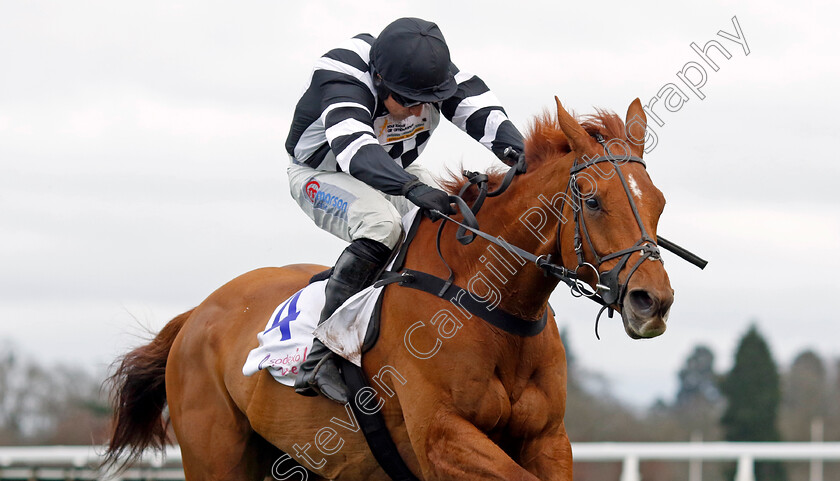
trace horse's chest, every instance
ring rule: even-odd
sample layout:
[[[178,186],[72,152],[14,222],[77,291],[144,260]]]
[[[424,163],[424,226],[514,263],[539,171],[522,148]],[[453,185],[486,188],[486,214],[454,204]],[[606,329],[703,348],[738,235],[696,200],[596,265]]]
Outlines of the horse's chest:
[[[468,409],[468,416],[476,427],[489,434],[497,433],[519,437],[527,437],[538,434],[544,429],[549,420],[550,407],[545,392],[534,383],[524,382],[514,388],[506,387],[498,378],[494,378],[488,385],[474,405],[476,409]]]
[[[530,437],[541,433],[550,421],[553,410],[544,390],[534,384],[529,384],[523,391],[520,397],[511,405],[511,416],[507,428],[508,433],[516,437]]]

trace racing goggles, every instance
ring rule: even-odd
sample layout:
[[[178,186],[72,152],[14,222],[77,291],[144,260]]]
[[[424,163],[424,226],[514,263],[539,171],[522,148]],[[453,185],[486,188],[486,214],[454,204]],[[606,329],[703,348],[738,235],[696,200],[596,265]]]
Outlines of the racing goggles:
[[[404,97],[400,95],[395,92],[391,91],[390,94],[393,99],[400,105],[403,107],[408,108],[414,107],[422,104],[426,102],[409,99]]]

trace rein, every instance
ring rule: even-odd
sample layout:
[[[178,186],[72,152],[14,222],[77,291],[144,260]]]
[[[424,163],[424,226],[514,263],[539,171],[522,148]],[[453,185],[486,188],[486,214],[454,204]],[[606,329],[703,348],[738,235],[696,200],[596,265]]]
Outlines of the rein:
[[[456,195],[450,195],[450,201],[456,204],[463,217],[463,223],[434,209],[431,214],[444,220],[439,227],[436,243],[438,255],[449,271],[449,277],[440,291],[441,296],[452,284],[455,274],[443,257],[440,246],[441,236],[446,220],[459,226],[455,239],[464,245],[469,244],[478,236],[534,264],[547,275],[552,275],[568,286],[573,297],[586,297],[603,306],[596,317],[595,334],[599,340],[598,325],[603,311],[608,309],[608,317],[612,318],[616,305],[621,309],[629,280],[646,259],[662,262],[659,245],[702,269],[708,262],[662,237],[654,239],[647,233],[620,165],[629,162],[639,163],[646,168],[645,162],[639,157],[613,155],[601,134],[597,133],[592,136],[603,146],[607,155],[594,158],[579,164],[577,156],[570,170],[570,176],[559,212],[563,213],[569,191],[576,188],[577,174],[599,163],[608,162],[612,165],[621,182],[635,219],[641,231],[641,238],[630,247],[601,256],[594,247],[581,212],[583,199],[581,195],[575,195],[577,203],[571,205],[574,215],[574,248],[578,264],[573,270],[552,262],[551,255],[537,255],[480,230],[475,216],[486,198],[500,195],[509,187],[515,176],[525,172],[524,158],[518,158],[516,164],[509,169],[496,191],[488,192],[488,175],[466,171],[462,174],[469,180]],[[474,183],[480,191],[471,207],[461,198],[468,188]],[[589,268],[595,275],[595,291],[577,273],[582,268]],[[640,252],[640,257],[632,266],[623,283],[620,282],[620,274],[634,252]],[[585,261],[582,240],[585,239],[598,267]],[[599,266],[612,259],[619,259],[618,263],[609,271],[600,271]],[[564,222],[558,220],[556,239],[557,252],[560,253],[561,230]]]

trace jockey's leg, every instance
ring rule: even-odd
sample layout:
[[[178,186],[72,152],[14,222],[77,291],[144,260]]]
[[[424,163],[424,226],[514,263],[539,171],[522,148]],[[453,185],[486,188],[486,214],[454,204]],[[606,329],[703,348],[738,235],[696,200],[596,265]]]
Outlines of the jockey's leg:
[[[391,249],[381,243],[368,239],[359,239],[352,242],[341,254],[326,285],[326,301],[320,317],[319,324],[329,318],[344,302],[362,289],[372,284],[391,256]],[[332,400],[342,404],[347,403],[349,394],[338,368],[334,354],[316,337],[306,360],[299,367],[299,372],[295,382],[295,392],[305,395],[316,395],[318,391]]]
[[[369,239],[383,244],[392,249],[398,245],[402,230],[401,221],[401,213],[393,203],[392,199],[405,199],[401,196],[389,196],[344,172],[320,171],[304,165],[291,164],[288,169],[291,195],[304,212],[319,227],[348,242],[352,242],[357,239]]]
[[[331,316],[345,301],[364,288],[372,284],[391,256],[391,249],[379,242],[368,239],[356,239],[341,254],[334,267],[326,287],[326,302],[321,314],[319,324]]]
[[[327,318],[348,298],[374,281],[376,275],[387,262],[394,247],[398,244],[402,229],[400,213],[387,196],[344,172],[318,171],[307,166],[292,164],[289,168],[290,193],[303,210],[319,227],[351,243],[339,258],[326,288],[326,304],[321,316],[321,322]],[[295,391],[304,395],[316,395],[318,390],[327,397],[340,403],[347,402],[347,392],[330,351],[316,339],[306,361],[299,368],[300,374],[296,377]]]

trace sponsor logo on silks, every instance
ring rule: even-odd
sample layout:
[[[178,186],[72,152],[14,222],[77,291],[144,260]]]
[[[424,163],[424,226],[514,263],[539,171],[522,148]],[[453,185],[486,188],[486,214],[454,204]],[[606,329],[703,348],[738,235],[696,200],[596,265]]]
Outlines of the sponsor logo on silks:
[[[304,193],[306,197],[313,205],[317,209],[323,210],[333,216],[341,218],[346,220],[348,207],[352,202],[356,200],[356,197],[343,189],[329,184],[322,185],[316,180],[312,178],[305,183],[303,187]]]
[[[267,361],[271,358],[271,353],[269,353],[262,359],[258,365],[258,370],[262,370],[265,367],[264,364]]]
[[[293,375],[298,373],[297,368],[300,364],[306,360],[308,347],[305,347],[301,356],[299,347],[295,349],[295,354],[287,354],[283,356],[272,358],[272,353],[268,353],[260,362],[258,366],[258,371],[270,367],[279,370],[282,376],[286,376],[290,371]],[[290,366],[285,368],[282,366]]]
[[[431,132],[437,126],[439,115],[436,109],[428,105],[424,105],[422,112],[419,116],[410,116],[404,119],[399,120],[395,120],[389,115],[380,116],[374,120],[374,130],[377,134],[377,139],[380,145],[384,145],[401,142],[414,137],[421,132]]]
[[[418,125],[408,129],[404,130],[388,129],[388,133],[386,141],[389,143],[392,142],[404,140],[412,137],[426,129],[425,125]]]
[[[300,311],[297,307],[297,302],[303,290],[297,292],[294,296],[287,301],[277,313],[274,318],[271,326],[262,333],[265,334],[276,328],[280,330],[281,334],[281,341],[291,340],[290,323],[298,318]],[[285,314],[285,317],[280,318]]]
[[[310,179],[305,185],[304,190],[306,194],[310,201],[314,203],[316,195],[320,187],[320,183],[313,179]]]

